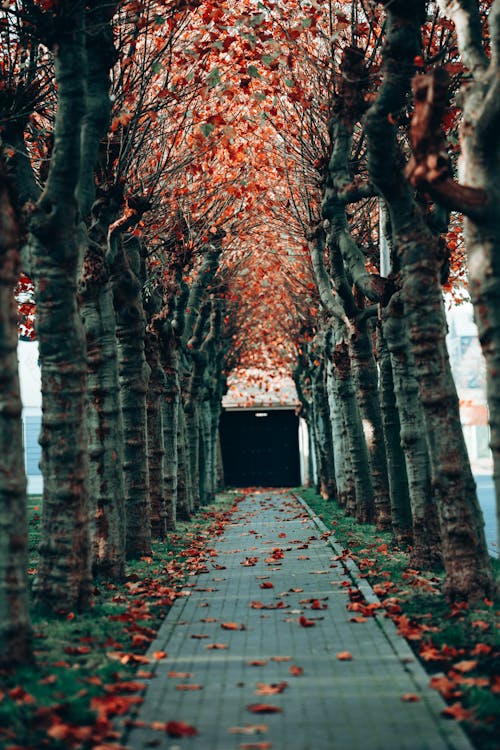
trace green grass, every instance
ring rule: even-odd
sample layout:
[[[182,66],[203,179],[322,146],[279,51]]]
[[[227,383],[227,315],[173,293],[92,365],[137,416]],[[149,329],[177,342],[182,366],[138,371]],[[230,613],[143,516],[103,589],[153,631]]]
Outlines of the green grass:
[[[33,664],[14,670],[0,672],[0,748],[63,750],[70,748],[91,748],[107,742],[117,742],[111,724],[112,717],[133,711],[141,676],[155,670],[155,661],[145,662],[144,654],[169,609],[168,590],[182,585],[190,571],[192,552],[210,544],[221,517],[235,500],[235,493],[222,493],[212,505],[203,507],[189,523],[178,524],[177,533],[169,535],[168,542],[153,542],[152,556],[128,563],[125,581],[117,583],[96,579],[92,607],[88,612],[65,617],[47,616],[32,611],[34,659]],[[40,519],[40,498],[31,497],[29,505],[30,576],[35,576]],[[101,719],[96,722],[98,710]]]
[[[450,697],[449,703],[453,704],[459,701],[465,709],[472,712],[472,718],[462,723],[477,750],[497,750],[500,725],[500,643],[498,632],[498,613],[500,602],[482,602],[468,608],[450,607],[441,593],[441,585],[444,575],[433,571],[412,571],[409,567],[409,556],[406,550],[396,547],[391,533],[378,532],[374,525],[360,525],[354,519],[347,517],[336,502],[323,500],[314,489],[298,488],[296,492],[334,533],[334,538],[343,549],[347,549],[382,601],[389,599],[388,607],[395,598],[395,622],[402,614],[408,618],[410,626],[431,628],[423,631],[418,639],[408,641],[430,675],[445,673],[453,679],[465,679],[471,683],[456,683],[456,692],[462,694]],[[463,672],[455,666],[468,661],[478,662],[474,667]],[[492,562],[497,578],[500,571],[500,562],[494,558]]]

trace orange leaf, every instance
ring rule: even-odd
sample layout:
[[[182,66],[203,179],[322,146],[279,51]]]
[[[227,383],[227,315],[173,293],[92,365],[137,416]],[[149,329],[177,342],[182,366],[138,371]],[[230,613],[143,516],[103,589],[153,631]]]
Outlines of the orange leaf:
[[[419,696],[413,693],[406,693],[401,696],[401,700],[404,702],[419,702],[420,700]]]
[[[200,690],[204,687],[202,685],[196,684],[192,683],[194,684],[177,684],[175,687],[176,690],[183,691],[193,691]]]
[[[213,644],[209,644],[204,648],[209,649],[228,649],[228,644],[220,643],[211,643]]]
[[[234,622],[227,622],[225,623],[221,623],[221,628],[228,630],[244,630],[247,628],[244,626]]]
[[[170,678],[176,678],[189,679],[192,675],[192,673],[188,672],[169,671],[167,675]]]
[[[282,693],[288,686],[288,683],[285,681],[281,681],[283,682],[273,684],[257,683],[257,688],[255,691],[256,694],[261,695],[270,695]]]
[[[291,665],[289,669],[290,674],[294,676],[299,676],[303,674],[304,669],[298,666],[292,665]]]
[[[254,704],[250,704],[246,706],[247,710],[254,713],[277,713],[282,712],[282,708],[274,705],[263,703],[258,703]]]
[[[156,660],[161,660],[167,657],[168,653],[162,650],[157,651],[153,652],[153,658]]]
[[[272,743],[268,741],[264,741],[260,742],[240,743],[240,750],[268,750],[272,747]]]
[[[447,718],[452,718],[458,721],[467,720],[471,720],[473,717],[473,712],[469,710],[463,708],[462,704],[457,701],[451,706],[449,706],[441,711],[441,715]]]
[[[247,662],[248,665],[251,666],[264,666],[267,662],[267,660],[263,659],[255,659]]]
[[[478,664],[477,660],[465,660],[458,662],[453,665],[453,669],[457,670],[463,673],[468,672],[474,669]]]
[[[292,657],[290,656],[273,656],[272,658],[271,656],[271,661],[279,662],[283,662],[290,661]]]
[[[353,659],[353,658],[352,654],[348,651],[341,651],[343,652],[338,652],[336,655],[337,659],[343,661],[348,661]]]

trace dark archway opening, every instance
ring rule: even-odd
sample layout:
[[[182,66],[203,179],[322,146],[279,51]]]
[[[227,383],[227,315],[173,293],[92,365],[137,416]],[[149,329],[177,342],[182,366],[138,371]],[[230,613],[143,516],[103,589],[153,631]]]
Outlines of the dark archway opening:
[[[224,411],[221,418],[221,443],[225,482],[227,486],[246,487],[250,486],[273,487],[299,486],[300,480],[299,440],[298,436],[299,420],[293,410],[264,409],[260,411],[252,410]]]

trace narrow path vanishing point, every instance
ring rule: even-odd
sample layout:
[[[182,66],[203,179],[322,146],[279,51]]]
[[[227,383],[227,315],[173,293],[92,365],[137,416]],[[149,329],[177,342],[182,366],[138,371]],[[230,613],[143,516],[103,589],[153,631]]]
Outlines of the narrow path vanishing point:
[[[458,723],[439,717],[444,704],[439,694],[428,688],[429,678],[391,622],[379,615],[361,623],[350,621],[347,590],[357,586],[369,602],[377,599],[352,563],[345,569],[318,519],[292,494],[272,491],[250,494],[242,501],[223,535],[214,541],[213,572],[195,577],[190,596],[177,599],[149,651],[166,650],[169,656],[158,664],[156,675],[150,680],[138,718],[141,723],[183,721],[197,728],[198,736],[175,739],[148,726],[133,728],[125,739],[127,747],[137,750],[153,747],[165,750],[446,750],[470,750],[471,746]],[[275,713],[252,713],[247,707],[253,704],[268,704],[282,710]],[[421,698],[416,702],[402,702],[401,697],[411,692]],[[340,652],[350,652],[352,660],[339,660]],[[292,666],[302,668],[302,674],[293,674]],[[242,629],[224,629],[229,622]]]

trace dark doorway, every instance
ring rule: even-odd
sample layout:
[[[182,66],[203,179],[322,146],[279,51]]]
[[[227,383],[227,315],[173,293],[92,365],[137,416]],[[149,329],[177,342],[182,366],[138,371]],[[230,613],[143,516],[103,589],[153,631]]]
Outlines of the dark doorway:
[[[292,410],[266,410],[260,411],[224,411],[221,420],[221,442],[225,482],[227,486],[247,487],[252,486],[272,487],[295,486],[300,485],[300,473],[298,431],[299,419]]]

